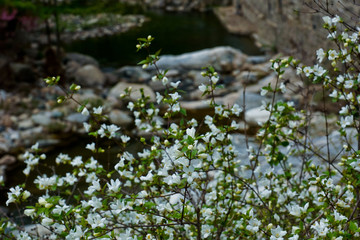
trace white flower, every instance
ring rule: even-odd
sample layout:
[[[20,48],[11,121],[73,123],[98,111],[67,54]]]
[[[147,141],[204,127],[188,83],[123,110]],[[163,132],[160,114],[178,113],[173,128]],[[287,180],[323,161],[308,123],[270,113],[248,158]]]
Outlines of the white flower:
[[[152,77],[152,81],[154,82],[158,81],[158,76],[156,75]]]
[[[341,20],[341,19],[337,14],[335,17],[331,19],[331,22],[335,24],[340,22]]]
[[[354,119],[353,115],[350,116],[342,117],[340,121],[341,127],[344,128],[348,126],[350,126],[354,123]]]
[[[223,108],[220,104],[219,106],[216,106],[215,109],[215,114],[221,115],[224,109]]]
[[[91,150],[91,151],[95,151],[96,149],[94,141],[93,143],[89,144],[87,144],[85,148]]]
[[[127,106],[127,108],[131,111],[133,111],[134,105],[134,103],[133,102],[129,102]]]
[[[349,113],[349,109],[348,105],[344,106],[343,106],[339,112],[340,115],[347,115]]]
[[[112,178],[110,181],[110,184],[108,184],[108,191],[115,193],[118,193],[120,191],[121,183],[118,178],[117,180],[116,178],[115,182]]]
[[[335,221],[338,221],[347,220],[347,217],[346,217],[341,214],[336,211],[338,210],[334,210],[334,213]]]
[[[37,141],[35,144],[31,146],[31,149],[35,151],[38,150],[39,150],[39,144]]]
[[[179,102],[177,102],[171,106],[170,109],[171,111],[176,112],[180,111],[180,106]]]
[[[262,88],[260,94],[261,96],[265,96],[268,92],[268,90],[264,88]]]
[[[313,69],[311,67],[307,66],[308,67],[304,67],[303,71],[305,74],[305,76],[309,77],[312,72],[313,74]]]
[[[345,82],[344,86],[346,89],[350,89],[353,88],[354,84],[354,81],[352,80],[348,80],[346,81]]]
[[[91,206],[95,209],[93,210],[100,209],[102,207],[102,203],[101,200],[103,199],[99,198],[96,198],[98,197],[93,196],[91,200],[88,201],[89,206]]]
[[[179,92],[176,92],[168,95],[172,96],[171,97],[173,101],[177,101],[180,97],[181,96],[177,93]]]
[[[189,129],[186,129],[186,134],[192,138],[195,138],[196,129],[193,127]]]
[[[360,172],[360,159],[355,159],[357,160],[353,162],[349,165],[352,166],[355,170]]]
[[[287,232],[282,230],[283,229],[279,226],[276,227],[278,228],[272,229],[271,228],[272,237],[271,235],[270,240],[281,240],[285,239],[282,237],[285,236]]]
[[[152,171],[151,169],[146,176],[142,176],[141,175],[140,180],[147,181],[152,181],[153,180],[153,176]]]
[[[327,24],[330,26],[332,26],[332,19],[328,16],[323,16],[322,18],[326,25]]]
[[[259,231],[259,228],[261,224],[261,222],[255,218],[251,218],[253,219],[250,219],[246,228],[248,230],[254,233]]]
[[[77,183],[77,178],[73,175],[69,173],[66,173],[66,177],[63,179],[68,183],[70,184],[68,185],[73,185],[76,181]]]
[[[218,82],[219,78],[219,76],[212,76],[211,78],[211,82],[214,84],[216,84]]]
[[[130,137],[125,135],[123,135],[120,137],[123,143],[127,143],[130,139]]]
[[[209,237],[211,235],[211,231],[212,227],[209,225],[202,225],[201,232],[202,237],[205,238]]]
[[[85,107],[84,107],[81,113],[81,114],[85,116],[89,116],[89,112],[87,108]]]
[[[333,60],[334,60],[338,57],[338,53],[334,50],[329,50],[328,53],[328,59],[332,61]]]
[[[147,234],[145,238],[147,240],[152,240],[153,238],[151,234]]]
[[[207,86],[203,84],[202,84],[198,87],[201,92],[205,92],[207,88]]]
[[[286,93],[286,87],[284,83],[282,82],[281,81],[279,88],[280,89],[282,93]]]
[[[82,157],[83,156],[78,156],[74,157],[70,164],[73,166],[81,166],[83,164]]]
[[[301,67],[297,67],[296,70],[296,74],[299,75],[303,72],[303,69]]]
[[[321,48],[317,50],[316,53],[318,62],[321,63],[326,55],[326,54],[322,48]]]
[[[106,226],[107,222],[106,218],[102,218],[98,213],[93,213],[95,214],[90,213],[87,218],[88,223],[90,224],[92,228],[93,228],[101,227],[102,228]]]
[[[236,116],[240,116],[239,115],[243,110],[238,104],[234,104],[231,110],[233,114],[235,114]]]
[[[86,132],[90,132],[89,131],[91,127],[91,125],[85,122],[84,121],[83,125]]]
[[[171,82],[170,85],[170,86],[174,88],[178,88],[178,87],[181,82],[182,81],[178,81],[175,83]]]
[[[106,128],[108,129],[108,130],[110,134],[110,137],[109,138],[115,137],[115,133],[119,130],[120,130],[120,127],[117,126],[113,124],[112,124]]]
[[[100,106],[96,108],[94,106],[93,111],[96,115],[97,114],[101,115],[102,114],[102,110],[103,110],[102,106]]]
[[[339,75],[336,79],[337,79],[337,84],[339,84],[343,83],[345,79],[343,75]]]
[[[335,88],[331,94],[328,95],[333,98],[337,98],[338,94],[337,90]]]
[[[294,235],[293,236],[288,239],[290,240],[298,240],[299,239],[299,235],[296,234]]]
[[[24,214],[27,216],[31,217],[36,216],[36,209],[30,208],[32,209],[28,209],[24,210]]]
[[[315,222],[315,224],[310,227],[315,230],[318,234],[320,236],[326,236],[329,230],[328,225],[325,221],[327,220],[322,219],[319,221]]]
[[[77,224],[76,229],[74,229],[70,230],[69,234],[66,236],[66,240],[79,240],[83,237],[84,233],[79,225],[78,226]]]
[[[46,217],[44,217],[41,222],[41,224],[45,226],[49,226],[54,222],[53,219]]]
[[[158,104],[160,104],[163,99],[163,96],[158,92],[156,92],[156,99]]]
[[[162,84],[164,85],[168,84],[169,81],[167,77],[165,75],[162,80]]]

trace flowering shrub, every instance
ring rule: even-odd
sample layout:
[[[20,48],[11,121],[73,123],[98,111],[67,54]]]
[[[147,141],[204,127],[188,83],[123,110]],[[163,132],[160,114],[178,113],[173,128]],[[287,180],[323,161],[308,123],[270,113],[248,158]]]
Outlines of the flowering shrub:
[[[0,232],[4,239],[208,239],[353,239],[359,237],[360,169],[359,147],[348,142],[348,129],[355,129],[356,133],[360,132],[359,111],[360,103],[359,90],[360,72],[359,57],[360,51],[359,38],[360,32],[338,31],[342,21],[339,17],[332,18],[324,17],[324,26],[329,32],[329,38],[335,42],[338,49],[318,50],[316,66],[304,66],[291,58],[272,60],[272,68],[277,74],[277,82],[262,89],[261,95],[272,94],[272,101],[262,107],[270,113],[269,119],[262,125],[257,134],[259,146],[237,146],[233,144],[234,133],[239,127],[238,121],[244,106],[224,106],[216,103],[213,92],[218,86],[219,74],[211,67],[207,67],[202,74],[210,80],[198,88],[208,97],[215,114],[208,115],[200,122],[194,119],[187,119],[186,111],[181,107],[178,87],[181,82],[169,82],[165,71],[159,70],[156,65],[160,53],[151,54],[140,63],[145,68],[152,64],[158,70],[152,81],[161,81],[166,87],[165,93],[156,93],[157,103],[148,102],[150,98],[141,92],[142,97],[135,101],[128,101],[127,108],[133,112],[137,132],[144,135],[133,139],[123,134],[120,127],[107,124],[101,107],[90,109],[80,103],[79,112],[90,116],[90,123],[84,123],[84,128],[92,137],[112,139],[124,148],[114,169],[108,169],[100,164],[93,156],[88,159],[60,154],[56,159],[57,169],[67,164],[73,169],[64,175],[38,175],[34,182],[43,195],[32,198],[25,184],[9,189],[7,204],[15,204],[21,214],[28,216],[35,223],[41,224],[47,231],[41,235],[35,232],[25,231],[22,224],[5,218],[0,222]],[[295,67],[299,75],[322,87],[324,93],[329,92],[332,99],[343,103],[338,124],[342,139],[346,142],[341,152],[334,157],[317,149],[309,134],[311,110],[298,108],[293,102],[275,101],[275,95],[288,90],[282,79],[284,68]],[[25,156],[27,166],[23,172],[26,176],[47,158],[36,144]],[[73,84],[65,95],[58,98],[59,102],[68,101],[81,88]],[[127,152],[126,147],[132,140],[143,143],[143,149],[136,153]],[[150,48],[153,37],[139,39],[138,50]],[[107,151],[95,143],[89,143],[86,148],[95,154]],[[245,158],[239,154],[239,147],[247,149],[248,154]],[[59,78],[49,78],[45,81],[50,85],[55,85]],[[132,89],[128,88],[121,97],[125,99],[131,95]],[[330,149],[328,128],[326,124],[327,153]],[[289,158],[296,159],[297,165],[290,164]],[[28,205],[25,210],[20,207]]]

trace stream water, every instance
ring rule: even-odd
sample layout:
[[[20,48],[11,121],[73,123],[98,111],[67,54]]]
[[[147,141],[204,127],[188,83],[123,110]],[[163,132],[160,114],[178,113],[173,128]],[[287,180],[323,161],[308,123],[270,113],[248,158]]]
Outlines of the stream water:
[[[162,54],[178,54],[219,46],[231,46],[240,50],[249,55],[262,55],[261,51],[256,47],[253,40],[247,36],[238,36],[228,33],[222,24],[212,12],[202,13],[190,12],[192,13],[179,13],[151,12],[146,15],[151,19],[141,27],[133,29],[127,32],[111,36],[75,41],[65,46],[66,51],[71,51],[78,52],[92,56],[99,61],[102,67],[108,67],[115,68],[126,65],[133,65],[140,61],[144,56],[136,52],[137,38],[151,35],[156,38],[152,45],[152,50],[155,51],[162,49]]]

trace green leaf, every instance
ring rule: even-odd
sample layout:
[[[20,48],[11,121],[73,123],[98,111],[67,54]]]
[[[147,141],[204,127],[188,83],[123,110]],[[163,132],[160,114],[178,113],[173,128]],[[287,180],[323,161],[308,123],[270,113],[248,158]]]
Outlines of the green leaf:
[[[146,59],[147,60],[143,60],[137,63],[139,65],[141,65],[149,63],[150,62]]]
[[[158,56],[159,56],[162,50],[163,49],[160,49],[153,55]]]
[[[350,221],[349,225],[349,229],[354,232],[357,232],[358,231],[358,227],[357,227],[356,223],[355,223],[352,221]]]
[[[184,115],[185,116],[187,116],[187,113],[185,109],[181,108],[180,111],[180,113]]]

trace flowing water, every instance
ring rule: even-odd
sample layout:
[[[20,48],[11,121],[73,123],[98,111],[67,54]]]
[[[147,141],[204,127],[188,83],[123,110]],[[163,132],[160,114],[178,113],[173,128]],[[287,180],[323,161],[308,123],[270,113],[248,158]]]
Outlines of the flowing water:
[[[67,51],[71,51],[78,52],[92,56],[99,61],[102,67],[110,67],[115,68],[126,65],[133,65],[140,61],[144,56],[136,52],[137,38],[151,35],[156,38],[152,45],[152,50],[155,51],[162,49],[162,54],[178,54],[219,46],[231,46],[240,50],[249,55],[262,55],[261,51],[256,47],[253,40],[247,36],[238,36],[228,33],[217,18],[214,13],[176,13],[152,12],[146,15],[151,19],[141,27],[133,29],[127,32],[111,36],[75,41],[65,46]]]

